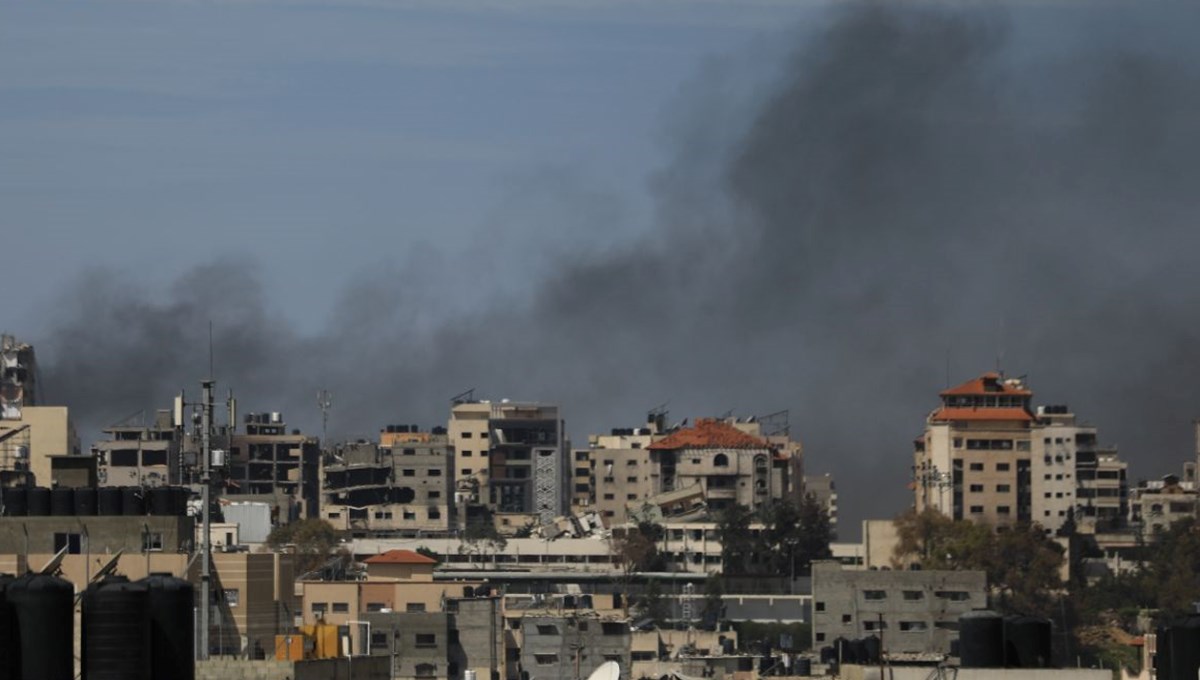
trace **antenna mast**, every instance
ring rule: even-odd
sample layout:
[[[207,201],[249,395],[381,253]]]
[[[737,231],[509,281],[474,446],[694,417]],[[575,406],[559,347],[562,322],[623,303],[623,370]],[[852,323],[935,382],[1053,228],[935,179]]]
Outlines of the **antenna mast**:
[[[329,411],[332,406],[332,394],[327,390],[323,389],[318,391],[317,399],[317,403],[322,415],[322,446],[328,448],[327,429]]]

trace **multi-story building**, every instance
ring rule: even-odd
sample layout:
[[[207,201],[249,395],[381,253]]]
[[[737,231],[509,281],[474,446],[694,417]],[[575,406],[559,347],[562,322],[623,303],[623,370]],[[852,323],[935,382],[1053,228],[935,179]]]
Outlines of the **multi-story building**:
[[[585,483],[590,491],[588,505],[602,516],[610,526],[623,523],[627,520],[626,507],[628,503],[647,499],[660,492],[659,477],[655,458],[648,449],[649,445],[663,436],[652,417],[646,428],[616,428],[608,435],[590,435],[588,451],[579,453],[586,454],[586,462],[576,459],[574,472],[577,491]],[[586,478],[580,474],[586,470]]]
[[[1060,530],[1070,517],[1088,532],[1118,526],[1126,508],[1125,467],[1114,449],[1098,449],[1096,427],[1081,423],[1065,405],[1031,407],[1032,393],[1020,379],[1006,379],[998,373],[986,373],[978,378],[941,393],[942,405],[928,417],[925,433],[916,440],[914,461],[916,509],[931,508],[952,517],[1001,525],[1023,520],[1040,523],[1049,534]]]
[[[70,458],[81,461],[79,439],[66,406],[31,406],[27,405],[14,412],[11,408],[8,413],[17,413],[19,417],[0,419],[0,484],[21,486],[33,484],[49,487],[53,482],[53,461],[57,458]]]
[[[38,405],[37,377],[38,373],[35,353],[32,345],[18,342],[12,335],[0,335],[0,419],[9,420],[20,420],[23,407]]]
[[[244,433],[233,433],[228,439],[229,447],[225,497],[237,500],[267,500],[281,511],[287,505],[290,513],[280,513],[280,521],[319,516],[321,451],[318,440],[294,430],[289,434],[281,413],[246,414]]]
[[[381,432],[381,440],[389,442],[390,446],[380,446],[367,442],[343,445],[332,454],[333,462],[325,464],[322,475],[322,516],[336,528],[349,531],[355,536],[381,536],[446,535],[453,525],[454,501],[453,456],[445,433],[437,434],[410,432],[410,426],[402,426],[406,432]]]
[[[496,512],[529,515],[544,524],[567,512],[571,498],[571,472],[567,455],[569,447],[564,434],[564,424],[556,405],[499,401],[459,401],[452,407],[448,428],[449,440],[454,451],[456,490],[459,504],[485,505]]]
[[[465,676],[465,671],[474,671],[476,678],[513,677],[517,675],[502,675],[505,665],[501,600],[493,595],[467,598],[447,598],[445,612],[369,612],[362,615],[362,622],[370,624],[370,655],[392,657],[392,673],[389,677],[399,680],[416,680],[420,678],[438,678],[457,679]]]
[[[916,510],[931,508],[956,519],[970,519],[997,525],[1032,519],[1031,429],[1035,421],[1030,405],[1032,394],[1020,379],[1007,379],[998,373],[992,372],[941,393],[942,405],[928,416],[925,433],[916,440],[914,461]]]
[[[833,537],[836,541],[837,531],[838,505],[838,496],[834,479],[829,473],[823,475],[804,476],[803,490],[805,494],[812,496],[819,505],[824,508],[828,517]]]
[[[1198,509],[1198,496],[1195,484],[1182,482],[1178,476],[1171,474],[1160,480],[1140,483],[1135,490],[1130,506],[1130,519],[1132,524],[1141,529],[1146,538],[1152,538],[1154,534],[1169,529],[1172,524],[1182,519],[1195,517]]]
[[[577,677],[584,678],[606,661],[616,661],[620,666],[622,680],[630,678],[632,633],[628,621],[620,618],[602,617],[592,612],[568,612],[530,611],[520,618],[521,645],[520,652],[522,675],[530,680],[542,680]]]
[[[702,418],[692,427],[678,429],[645,447],[651,452],[652,469],[650,475],[657,493],[698,485],[703,489],[709,511],[716,512],[735,504],[757,509],[782,496],[786,489],[792,488],[788,478],[791,467],[790,460],[777,454],[778,450],[764,439],[745,432],[722,420]]]
[[[893,571],[845,570],[835,561],[815,562],[812,569],[813,607],[812,629],[814,649],[826,646],[838,638],[851,639],[886,635],[887,652],[937,653],[949,654],[952,642],[958,637],[958,619],[961,614],[987,606],[986,574],[981,571]]]
[[[149,425],[128,421],[111,426],[102,430],[109,438],[93,445],[93,452],[96,457],[98,484],[102,486],[159,486],[180,484],[182,467],[181,432],[174,425],[172,411],[161,410],[156,413],[154,421]]]

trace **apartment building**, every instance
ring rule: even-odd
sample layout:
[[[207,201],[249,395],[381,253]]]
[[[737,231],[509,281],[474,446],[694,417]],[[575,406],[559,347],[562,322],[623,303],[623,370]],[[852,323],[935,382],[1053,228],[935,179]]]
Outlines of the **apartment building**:
[[[405,432],[383,432],[380,438],[389,442],[389,446],[380,446],[370,442],[361,442],[339,446],[332,454],[332,461],[324,465],[322,476],[322,517],[339,530],[349,531],[354,536],[394,536],[445,535],[453,528],[454,502],[453,453],[446,434],[409,432],[410,426],[389,426],[393,429],[403,427]]]
[[[605,661],[616,661],[621,667],[621,680],[630,678],[632,647],[632,632],[628,621],[613,617],[602,617],[594,612],[574,611],[560,613],[545,611],[529,611],[519,618],[521,676],[534,680],[555,680],[574,677],[585,678]]]
[[[925,431],[914,443],[915,501],[918,512],[930,508],[956,519],[968,519],[999,525],[1032,519],[1031,433],[1035,420],[1030,404],[1032,393],[1020,379],[1004,378],[1000,373],[991,372],[940,393],[942,405],[928,416]]]
[[[949,654],[953,640],[958,638],[958,616],[974,609],[983,609],[987,606],[986,574],[981,571],[902,571],[844,570],[836,561],[815,562],[812,569],[813,607],[812,624],[814,649],[830,645],[836,638],[859,639],[869,636],[886,636],[888,653],[934,653]]]
[[[0,336],[0,420],[21,420],[23,407],[38,405],[38,373],[36,355],[33,346],[26,343],[18,342],[14,336],[5,334]]]
[[[392,661],[392,678],[399,680],[415,680],[419,678],[463,678],[467,671],[473,671],[476,678],[513,677],[517,675],[501,675],[505,665],[502,606],[498,597],[483,596],[468,598],[448,598],[444,612],[369,612],[362,615],[362,622],[370,626],[370,654],[376,656],[390,656]]]
[[[836,541],[838,516],[838,496],[835,481],[832,475],[827,473],[822,475],[807,475],[803,477],[803,487],[804,493],[811,496],[827,513],[834,540]]]
[[[112,425],[102,431],[108,438],[93,444],[93,452],[96,458],[97,478],[99,486],[156,486],[177,485],[182,483],[182,432],[176,428],[171,410],[158,410],[151,423],[141,423],[139,418]]]
[[[722,420],[702,417],[691,427],[681,428],[648,445],[654,467],[651,472],[658,493],[698,485],[703,489],[709,512],[718,512],[732,505],[741,505],[757,510],[782,495],[789,487],[790,460],[778,454],[778,450],[764,439],[747,433]]]
[[[587,486],[589,499],[583,504],[598,512],[611,527],[628,521],[626,509],[627,504],[644,500],[660,492],[660,475],[655,458],[648,449],[649,445],[663,437],[652,416],[646,428],[615,428],[607,435],[589,435],[589,449],[576,455],[574,475],[577,496],[580,489]]]
[[[53,482],[53,459],[67,457],[81,460],[80,442],[66,406],[37,406],[25,405],[16,410],[11,405],[7,412],[16,417],[0,419],[0,483],[6,486],[17,485],[35,485],[50,486]]]
[[[1150,538],[1156,533],[1169,529],[1172,524],[1182,519],[1195,517],[1200,504],[1195,484],[1181,481],[1179,476],[1170,473],[1159,480],[1140,483],[1134,491],[1130,507],[1130,520],[1134,526],[1140,528],[1146,537]]]
[[[564,434],[564,424],[557,406],[504,400],[498,402],[484,401],[458,401],[452,407],[447,429],[454,457],[457,505],[485,505],[497,513],[534,515],[540,523],[548,523],[556,517],[567,513],[572,496],[570,462],[567,455],[569,447]]]
[[[225,497],[238,500],[269,500],[280,513],[280,522],[319,516],[321,451],[319,441],[296,430],[289,432],[281,413],[248,413],[244,419],[245,433],[233,433],[228,439],[229,447]]]

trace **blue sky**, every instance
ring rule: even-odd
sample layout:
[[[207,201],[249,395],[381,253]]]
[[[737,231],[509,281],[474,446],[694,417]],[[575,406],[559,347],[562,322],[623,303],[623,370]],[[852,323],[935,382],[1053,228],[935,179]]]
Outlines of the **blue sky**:
[[[473,242],[539,243],[534,261],[576,248],[602,247],[645,229],[652,207],[645,182],[664,161],[675,118],[690,105],[688,83],[719,73],[734,100],[771,74],[804,7],[786,3],[693,3],[118,2],[0,3],[0,215],[8,249],[22,254],[7,264],[9,277],[32,282],[23,306],[10,307],[3,326],[24,335],[37,332],[59,283],[92,266],[125,269],[150,286],[165,285],[192,264],[248,253],[280,311],[303,327],[317,324],[354,271],[436,259],[456,271],[471,273],[471,265],[456,256]],[[470,306],[477,282],[456,276],[454,304]],[[521,286],[524,277],[501,275],[500,286]]]

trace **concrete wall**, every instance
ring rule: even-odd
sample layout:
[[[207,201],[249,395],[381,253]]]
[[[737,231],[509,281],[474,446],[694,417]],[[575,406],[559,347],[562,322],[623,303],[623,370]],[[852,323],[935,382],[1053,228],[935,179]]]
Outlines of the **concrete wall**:
[[[884,650],[888,652],[926,652],[949,653],[951,641],[958,638],[958,618],[963,612],[986,607],[986,575],[978,571],[874,571],[842,570],[836,562],[817,562],[813,569],[813,648],[831,645],[836,638],[857,639],[878,634],[882,616]]]
[[[604,620],[594,616],[549,616],[527,615],[521,619],[522,638],[521,659],[522,670],[528,673],[530,680],[556,680],[560,678],[585,677],[607,660],[615,660],[621,665],[621,680],[628,680],[630,676],[631,654],[631,634],[628,624],[622,621]]]
[[[389,680],[387,658],[374,658],[365,656],[346,659],[311,660],[294,662],[278,661],[252,661],[228,659],[219,659],[197,662],[195,680],[352,680]]]
[[[1098,669],[988,669],[950,668],[941,676],[933,666],[901,666],[889,667],[883,675],[878,667],[869,667],[847,664],[842,667],[841,678],[848,680],[925,680],[935,677],[951,677],[957,680],[1111,680],[1113,676],[1112,670]]]
[[[90,545],[92,554],[113,553],[123,549],[126,553],[142,553],[143,535],[148,531],[161,537],[161,552],[184,552],[191,544],[193,537],[193,519],[188,517],[148,516],[44,516],[40,517],[0,517],[0,553],[49,553],[55,553],[55,533],[80,535],[80,553],[86,550],[85,543]]]

